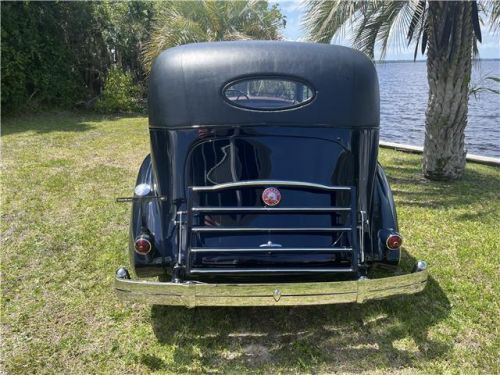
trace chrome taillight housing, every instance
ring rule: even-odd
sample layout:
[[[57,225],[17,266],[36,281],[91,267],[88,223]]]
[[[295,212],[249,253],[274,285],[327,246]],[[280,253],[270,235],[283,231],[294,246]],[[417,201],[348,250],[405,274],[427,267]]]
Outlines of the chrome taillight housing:
[[[145,255],[149,253],[152,249],[152,243],[151,238],[148,234],[143,234],[141,235],[135,239],[134,246],[135,250],[138,254]]]
[[[400,248],[403,242],[403,239],[400,234],[394,233],[388,236],[386,240],[386,247],[392,250],[396,250],[396,249]]]

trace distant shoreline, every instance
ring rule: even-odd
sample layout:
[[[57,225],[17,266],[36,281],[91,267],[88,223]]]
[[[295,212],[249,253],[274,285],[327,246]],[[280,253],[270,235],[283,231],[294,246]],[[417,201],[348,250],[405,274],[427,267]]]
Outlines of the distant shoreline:
[[[380,87],[380,120],[382,125],[380,131],[380,138],[386,141],[412,145],[423,145],[425,137],[425,116],[428,99],[427,63],[421,63],[411,64],[407,63],[376,64]],[[488,92],[482,92],[480,100],[470,99],[468,113],[468,124],[465,130],[465,141],[467,150],[473,154],[500,158],[500,134],[497,129],[500,116],[500,109],[498,105],[498,95]],[[492,61],[478,60],[472,65],[471,80],[474,84],[497,88],[490,82],[485,80],[485,76],[500,76],[500,61],[497,59]]]
[[[393,150],[406,152],[419,154],[423,154],[423,146],[416,146],[414,145],[397,143],[380,140],[378,145],[383,148],[393,149]],[[468,161],[486,165],[500,166],[500,158],[485,155],[481,155],[471,154],[467,151],[466,160]]]
[[[409,59],[405,59],[407,60],[382,60],[384,61],[379,60],[374,62],[375,64],[380,65],[386,64],[389,63],[413,63],[426,62],[426,59],[419,59],[415,60]],[[482,61],[500,61],[500,58],[482,58],[478,59],[473,59],[473,62]]]

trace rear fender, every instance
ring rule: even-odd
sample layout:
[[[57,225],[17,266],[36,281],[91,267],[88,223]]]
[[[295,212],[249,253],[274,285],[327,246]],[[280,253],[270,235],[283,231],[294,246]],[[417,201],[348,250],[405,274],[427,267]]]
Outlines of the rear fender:
[[[168,233],[168,215],[164,215],[168,209],[170,202],[158,199],[150,199],[156,195],[154,177],[151,160],[151,156],[147,155],[141,165],[136,182],[136,186],[140,184],[146,184],[150,186],[151,192],[143,199],[134,199],[132,206],[129,241],[129,255],[132,267],[137,276],[142,277],[158,276],[165,273],[165,268],[169,266],[172,258],[170,242],[165,237],[165,233]],[[147,234],[151,236],[152,242],[152,251],[146,255],[138,254],[135,250],[134,243],[136,238],[142,234]],[[134,198],[138,197],[134,192]]]
[[[389,264],[398,264],[400,259],[401,249],[392,250],[388,249],[386,245],[387,237],[392,233],[399,232],[397,216],[393,195],[388,181],[382,166],[378,163],[376,174],[372,207],[371,229],[372,233],[373,262],[381,262]]]

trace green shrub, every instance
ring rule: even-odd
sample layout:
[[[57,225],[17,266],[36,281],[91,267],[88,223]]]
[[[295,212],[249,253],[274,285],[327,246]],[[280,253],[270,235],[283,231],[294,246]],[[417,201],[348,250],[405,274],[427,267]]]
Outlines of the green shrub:
[[[74,69],[77,59],[67,47],[67,39],[73,40],[64,34],[65,22],[61,22],[66,4],[57,5],[49,2],[14,2],[6,3],[2,2],[1,11],[1,99],[2,113],[13,113],[21,111],[35,111],[48,108],[71,108],[76,101],[83,100],[89,96],[78,70]]]
[[[102,95],[96,103],[96,110],[103,113],[130,112],[139,112],[143,110],[142,99],[142,94],[143,90],[141,86],[133,82],[132,75],[129,73],[117,68],[113,68],[109,72],[104,84],[104,89]]]

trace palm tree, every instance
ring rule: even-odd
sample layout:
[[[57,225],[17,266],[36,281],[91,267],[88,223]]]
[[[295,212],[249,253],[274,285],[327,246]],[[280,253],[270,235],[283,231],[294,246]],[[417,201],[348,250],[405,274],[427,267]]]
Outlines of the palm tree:
[[[252,0],[238,1],[207,0],[199,1],[175,1],[159,3],[160,8],[158,12],[150,39],[144,50],[143,57],[144,63],[149,70],[153,60],[162,50],[178,45],[196,42],[230,40],[262,39],[261,40],[281,39],[280,31],[285,26],[285,19],[277,5],[269,6],[267,1]]]
[[[391,1],[329,1],[307,0],[304,23],[309,39],[318,42],[329,43],[336,34],[344,32],[348,28],[353,28],[352,42],[354,47],[360,49],[373,59],[376,45],[380,46],[383,58],[392,35],[399,37],[401,43],[415,44],[415,58],[419,49],[423,53],[427,52],[427,68],[429,88],[428,104],[426,113],[423,164],[423,174],[430,179],[456,179],[463,175],[465,164],[464,130],[467,124],[468,102],[468,94],[471,72],[472,55],[477,52],[477,41],[481,42],[480,13],[489,15],[494,28],[498,29],[499,17],[499,2],[490,2],[478,3],[474,1],[425,1],[421,0]]]

